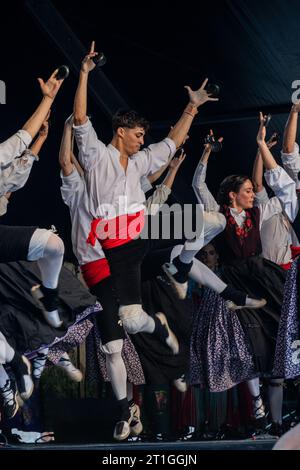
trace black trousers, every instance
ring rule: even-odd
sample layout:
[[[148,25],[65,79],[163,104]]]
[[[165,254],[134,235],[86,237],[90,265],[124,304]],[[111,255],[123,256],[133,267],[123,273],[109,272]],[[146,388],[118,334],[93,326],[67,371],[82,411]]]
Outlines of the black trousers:
[[[38,227],[26,226],[12,226],[0,225],[0,262],[25,261],[27,260],[28,253],[30,241],[34,232]]]
[[[125,335],[123,327],[119,323],[119,317],[118,315],[119,305],[113,285],[112,276],[104,279],[92,287],[90,288],[90,292],[97,297],[102,307],[104,309],[95,316],[95,320],[100,332],[101,340],[103,345],[111,341],[119,339],[124,339]]]

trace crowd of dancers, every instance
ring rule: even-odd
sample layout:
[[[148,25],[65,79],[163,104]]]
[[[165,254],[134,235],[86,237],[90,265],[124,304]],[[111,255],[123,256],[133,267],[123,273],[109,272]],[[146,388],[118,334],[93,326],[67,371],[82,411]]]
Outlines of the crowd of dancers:
[[[118,417],[114,429],[113,438],[120,441],[141,434],[143,427],[138,404],[134,402],[132,384],[155,383],[166,379],[174,381],[184,393],[187,384],[205,387],[211,392],[223,392],[245,381],[252,399],[253,420],[261,430],[267,426],[265,406],[260,393],[260,378],[267,378],[271,424],[275,434],[282,435],[283,380],[300,376],[300,346],[298,300],[298,264],[299,244],[298,203],[300,156],[296,139],[299,104],[293,105],[284,131],[281,167],[274,159],[270,149],[276,144],[276,135],[266,142],[266,117],[260,112],[257,138],[258,151],[254,161],[252,177],[237,174],[225,177],[215,199],[206,185],[206,173],[215,138],[211,132],[191,183],[198,203],[190,207],[191,217],[199,221],[201,230],[189,237],[184,230],[179,237],[175,211],[184,215],[185,205],[165,214],[164,208],[171,205],[172,184],[185,158],[183,147],[194,118],[204,103],[219,100],[206,91],[207,79],[197,91],[187,87],[188,102],[179,119],[162,141],[142,149],[149,123],[134,110],[120,110],[112,118],[113,138],[108,146],[100,140],[87,114],[88,78],[95,66],[94,41],[82,63],[72,114],[66,119],[58,156],[61,169],[61,195],[70,212],[72,245],[84,282],[83,284],[63,266],[64,242],[54,231],[36,227],[0,226],[0,393],[2,418],[10,419],[16,415],[20,402],[30,397],[48,361],[65,370],[73,380],[80,381],[83,375],[71,362],[68,351],[87,339],[87,359],[111,385],[115,397]],[[0,217],[6,213],[12,193],[25,185],[49,132],[48,120],[52,104],[63,82],[54,71],[47,82],[38,79],[43,97],[35,112],[19,131],[0,145]],[[203,288],[201,299],[191,316],[185,299],[190,283]],[[154,224],[167,221],[169,232],[153,236]],[[209,248],[219,260],[211,267],[204,255]],[[273,195],[264,188],[263,176]],[[153,186],[162,175],[166,175],[159,185]]]

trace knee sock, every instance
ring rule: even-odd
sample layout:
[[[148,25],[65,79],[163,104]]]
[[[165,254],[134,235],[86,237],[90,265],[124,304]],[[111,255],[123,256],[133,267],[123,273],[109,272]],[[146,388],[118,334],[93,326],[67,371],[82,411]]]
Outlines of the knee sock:
[[[0,366],[0,388],[3,388],[6,384],[9,379],[9,377],[4,368],[1,364]]]
[[[282,415],[283,393],[283,379],[271,379],[268,388],[268,395],[270,410],[273,422],[281,424],[282,422]]]
[[[250,393],[253,398],[259,396],[260,394],[259,378],[255,378],[248,381],[247,380],[247,385]]]
[[[62,241],[56,234],[51,234],[45,246],[44,252],[44,256],[37,261],[40,269],[41,273],[42,282],[43,286],[49,289],[55,289],[58,284],[58,280],[63,260],[64,252],[64,246]]]
[[[238,290],[231,286],[227,285],[225,289],[220,293],[220,296],[225,300],[230,300],[234,301],[237,305],[245,305],[246,303],[246,299],[247,295],[241,291]]]
[[[0,364],[4,364],[12,361],[13,357],[14,357],[15,353],[14,349],[9,345],[4,335],[0,332]]]
[[[127,397],[127,373],[125,365],[122,357],[121,352],[116,352],[118,353],[106,354],[106,364],[107,368],[108,376],[111,382],[112,388],[117,399],[117,400],[121,400]]]

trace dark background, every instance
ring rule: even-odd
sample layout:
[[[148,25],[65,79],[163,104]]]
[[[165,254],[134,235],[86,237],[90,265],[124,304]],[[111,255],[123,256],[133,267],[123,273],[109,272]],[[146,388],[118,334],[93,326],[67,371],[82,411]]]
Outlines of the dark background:
[[[230,173],[251,173],[256,150],[257,117],[259,109],[273,114],[269,133],[275,130],[281,133],[290,108],[293,80],[300,80],[300,0],[263,0],[259,1],[231,0],[201,2],[196,10],[196,2],[182,2],[181,7],[169,3],[163,8],[164,3],[133,4],[125,1],[120,7],[115,2],[42,0],[26,2],[12,1],[1,6],[1,66],[0,79],[6,82],[6,104],[0,106],[0,141],[4,140],[19,129],[34,110],[41,98],[37,77],[47,78],[58,65],[67,64],[72,70],[53,105],[50,135],[33,170],[26,187],[14,194],[9,207],[9,214],[0,222],[22,225],[56,226],[69,248],[69,214],[60,197],[59,185],[58,151],[64,120],[71,112],[78,74],[75,64],[79,67],[83,49],[78,48],[79,41],[87,51],[92,40],[96,40],[96,50],[105,52],[107,62],[98,76],[92,78],[100,100],[91,91],[89,95],[89,110],[99,137],[107,143],[111,139],[110,114],[115,109],[115,102],[103,108],[102,98],[108,104],[110,96],[103,84],[105,77],[129,106],[137,110],[151,121],[150,138],[155,141],[165,137],[171,124],[178,119],[187,101],[187,94],[184,85],[188,84],[195,90],[207,76],[221,87],[220,101],[216,103],[205,103],[194,122],[186,148],[188,156],[175,182],[175,196],[182,202],[191,202],[194,197],[189,184],[201,153],[204,137],[212,127],[217,135],[224,136],[223,152],[212,156],[208,176],[208,185],[215,192],[221,180]],[[280,145],[273,152],[280,157]]]

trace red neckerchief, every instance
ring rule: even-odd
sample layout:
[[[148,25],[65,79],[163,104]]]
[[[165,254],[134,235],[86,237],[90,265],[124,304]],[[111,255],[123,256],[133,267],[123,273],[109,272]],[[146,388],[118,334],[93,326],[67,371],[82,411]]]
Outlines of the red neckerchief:
[[[225,216],[229,225],[233,225],[235,230],[235,232],[241,244],[243,244],[246,237],[247,238],[248,237],[248,233],[253,227],[253,225],[250,212],[247,210],[245,210],[246,217],[242,227],[239,226],[235,220],[235,218],[231,215],[230,208],[229,206],[224,206],[225,214]]]

